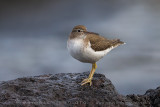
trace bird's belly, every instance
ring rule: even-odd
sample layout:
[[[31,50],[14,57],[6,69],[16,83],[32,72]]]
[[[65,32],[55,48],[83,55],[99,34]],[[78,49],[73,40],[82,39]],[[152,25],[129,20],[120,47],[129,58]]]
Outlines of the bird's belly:
[[[72,57],[73,57],[78,60],[82,62],[89,63],[94,63],[96,62],[108,53],[109,52],[103,51],[99,51],[95,52],[90,46],[90,42],[86,47],[85,45],[83,41],[84,40],[68,40],[67,45],[69,51]]]
[[[98,61],[106,55],[109,51],[113,49],[114,48],[110,48],[102,51],[95,51],[91,48],[90,43],[89,43],[88,47],[83,50],[85,51],[84,54],[86,55],[84,55],[86,58],[86,60],[87,58],[89,63],[94,63]]]

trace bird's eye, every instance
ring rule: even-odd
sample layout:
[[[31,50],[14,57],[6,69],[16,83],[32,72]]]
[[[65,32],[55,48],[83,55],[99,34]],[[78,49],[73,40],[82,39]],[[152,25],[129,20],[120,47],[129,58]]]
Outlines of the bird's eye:
[[[81,32],[81,30],[76,30],[79,32]]]

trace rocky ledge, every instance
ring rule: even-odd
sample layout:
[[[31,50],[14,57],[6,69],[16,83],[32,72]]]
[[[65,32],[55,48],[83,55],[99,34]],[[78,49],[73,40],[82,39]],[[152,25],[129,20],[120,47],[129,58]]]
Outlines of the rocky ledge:
[[[3,106],[10,106],[37,107],[65,107],[69,106],[78,107],[112,107],[160,107],[160,87],[154,90],[153,89],[148,90],[144,95],[129,95],[125,96],[118,94],[118,93],[115,88],[111,81],[108,79],[102,74],[95,73],[92,86],[87,85],[81,86],[80,83],[83,79],[88,77],[89,73],[90,72],[86,72],[82,73],[63,73],[52,75],[52,74],[29,77],[19,78],[14,80],[2,82],[0,84],[0,105]]]

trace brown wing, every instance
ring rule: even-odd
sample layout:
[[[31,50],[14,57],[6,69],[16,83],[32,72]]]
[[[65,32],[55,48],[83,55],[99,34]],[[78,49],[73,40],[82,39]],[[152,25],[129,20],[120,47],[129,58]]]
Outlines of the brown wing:
[[[86,40],[87,38],[89,40],[91,44],[91,48],[96,51],[102,51],[107,49],[113,46],[114,47],[115,47],[121,44],[123,44],[125,43],[119,40],[120,39],[116,39],[110,40],[104,37],[99,35],[99,34],[91,32],[86,32],[87,36]]]

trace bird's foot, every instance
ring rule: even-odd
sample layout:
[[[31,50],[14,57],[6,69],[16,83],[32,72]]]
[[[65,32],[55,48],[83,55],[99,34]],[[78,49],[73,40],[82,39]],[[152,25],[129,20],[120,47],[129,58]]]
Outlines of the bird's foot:
[[[84,79],[81,83],[81,85],[86,85],[84,84],[90,83],[90,87],[92,84],[92,78],[88,78]]]

